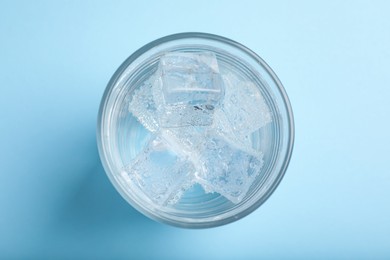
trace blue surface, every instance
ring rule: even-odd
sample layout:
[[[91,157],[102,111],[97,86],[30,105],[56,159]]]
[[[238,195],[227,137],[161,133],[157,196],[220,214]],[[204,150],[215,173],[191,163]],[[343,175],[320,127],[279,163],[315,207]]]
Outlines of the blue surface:
[[[390,172],[388,166],[390,151],[389,99],[390,95],[390,3],[385,1],[284,1],[222,3],[215,1],[168,2],[128,1],[62,1],[1,1],[0,9],[0,258],[68,258],[72,257],[127,258],[255,258],[390,258]],[[105,175],[98,157],[95,136],[96,117],[100,100],[108,80],[124,59],[141,46],[161,36],[184,31],[200,31],[218,34],[238,41],[252,49],[265,59],[281,79],[290,97],[296,119],[296,142],[291,164],[283,181],[271,198],[253,214],[233,224],[208,230],[185,230],[153,222],[135,211],[116,192]]]

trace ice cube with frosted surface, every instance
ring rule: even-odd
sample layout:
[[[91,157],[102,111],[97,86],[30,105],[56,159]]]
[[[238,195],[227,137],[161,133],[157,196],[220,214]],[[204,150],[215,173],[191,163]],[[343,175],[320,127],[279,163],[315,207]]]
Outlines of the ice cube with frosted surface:
[[[224,75],[224,82],[226,82],[226,94],[222,108],[229,120],[234,130],[250,133],[262,127],[271,122],[271,114],[268,106],[258,87],[253,82],[241,80],[233,74]]]
[[[269,124],[272,120],[271,114],[268,106],[260,91],[253,82],[243,80],[233,74],[226,74],[222,76],[225,88],[225,97],[220,108],[215,111],[214,116],[213,128],[222,136],[230,141],[235,143],[242,148],[251,149],[251,134],[255,131]]]
[[[171,52],[160,57],[159,68],[156,74],[153,89],[153,96],[159,112],[159,119],[162,127],[176,127],[192,125],[212,125],[214,109],[219,106],[221,100],[224,94],[224,88],[215,54],[208,52],[191,53],[179,52]]]
[[[161,138],[165,140],[170,148],[171,149],[183,157],[187,157],[190,160],[195,159],[199,156],[198,154],[198,150],[202,143],[204,143],[206,137],[206,133],[207,127],[203,127],[185,126],[187,127],[173,128],[163,128],[159,134]]]
[[[263,158],[262,153],[258,152],[254,153],[248,153],[234,146],[219,136],[209,136],[203,147],[201,150],[201,154],[199,167],[202,167],[197,173],[197,182],[203,186],[206,192],[217,192],[234,203],[239,203],[245,196],[258,175],[259,174],[263,164]]]
[[[189,188],[192,184],[195,169],[191,162],[171,151],[165,142],[161,138],[157,137],[153,140],[151,140],[141,153],[136,156],[136,157],[129,165],[125,166],[123,172],[124,178],[130,180],[135,185],[151,200],[157,204],[163,206],[176,203],[180,198],[184,191]]]
[[[157,132],[159,128],[157,116],[157,109],[155,103],[153,99],[152,90],[152,84],[148,81],[135,90],[131,100],[128,107],[129,110],[145,128],[152,132]]]

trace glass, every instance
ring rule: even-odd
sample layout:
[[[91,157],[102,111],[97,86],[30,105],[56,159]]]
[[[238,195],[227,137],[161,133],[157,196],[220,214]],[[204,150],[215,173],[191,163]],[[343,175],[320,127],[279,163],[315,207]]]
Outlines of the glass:
[[[252,212],[268,199],[281,180],[287,168],[291,156],[294,139],[294,128],[292,110],[286,93],[281,83],[273,71],[261,58],[248,48],[232,40],[216,35],[201,33],[181,33],[164,37],[149,43],[132,54],[118,69],[110,80],[103,96],[99,112],[97,130],[97,138],[100,156],[107,175],[117,190],[129,204],[145,215],[155,220],[176,226],[190,228],[204,228],[222,225],[238,220]],[[155,136],[155,132],[145,128],[130,111],[138,108],[129,107],[138,90],[153,80],[158,70],[159,62],[168,53],[187,53],[191,54],[206,53],[215,55],[221,73],[233,73],[242,80],[252,83],[261,94],[272,119],[269,123],[252,133],[249,139],[253,150],[262,152],[262,167],[258,169],[247,191],[239,197],[228,198],[217,192],[206,192],[207,180],[203,186],[198,183],[189,185],[172,203],[161,204],[147,196],[147,192],[130,177],[124,169],[134,164],[134,161]],[[178,176],[171,176],[173,181],[189,172],[185,169],[180,172],[167,172]],[[214,155],[205,149],[202,156],[207,159]],[[146,189],[158,189],[158,187],[147,187]],[[162,157],[161,162],[170,160]],[[253,114],[253,119],[261,115]],[[145,158],[152,155],[148,153]]]

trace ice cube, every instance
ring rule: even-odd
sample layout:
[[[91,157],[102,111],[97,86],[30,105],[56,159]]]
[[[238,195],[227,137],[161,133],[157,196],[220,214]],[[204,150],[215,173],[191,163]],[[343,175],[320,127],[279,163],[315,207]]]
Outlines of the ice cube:
[[[187,127],[173,128],[161,128],[159,132],[158,131],[158,136],[163,140],[167,147],[183,160],[192,163],[196,170],[199,163],[200,152],[199,150],[202,145],[207,137],[207,127],[203,127],[185,126]]]
[[[234,130],[234,129],[226,115],[222,109],[220,109],[215,111],[214,117],[214,121],[212,127],[213,131],[227,141],[237,148],[248,152],[252,152],[253,150],[252,146],[251,133],[242,133]]]
[[[217,103],[220,99],[220,95],[222,91],[221,84],[221,78],[219,72],[218,64],[215,55],[209,52],[203,52],[201,53],[170,53],[161,57],[160,62],[162,85],[165,100],[167,104],[183,103],[194,104],[203,104],[209,102]]]
[[[200,126],[211,125],[213,121],[213,112],[214,106],[208,106],[196,105],[194,106],[186,104],[176,104],[174,105],[165,105],[162,109],[159,115],[159,121],[162,127],[168,128],[188,126]]]
[[[157,117],[157,109],[155,103],[153,99],[152,90],[152,86],[151,82],[147,81],[140,88],[135,90],[131,100],[128,108],[129,110],[145,128],[152,132],[157,132],[159,128]]]
[[[239,147],[244,150],[251,149],[252,145],[251,136],[253,132],[270,123],[272,119],[270,111],[260,91],[253,82],[241,80],[234,74],[227,74],[222,77],[225,84],[225,97],[220,108],[216,109],[214,116],[214,120],[212,128],[220,135],[231,142],[235,143]]]
[[[195,159],[199,156],[197,151],[202,143],[204,143],[206,137],[206,127],[186,126],[188,127],[172,128],[165,128],[161,129],[160,134],[161,138],[164,139],[170,148],[171,149],[183,157],[187,157],[190,160]]]
[[[224,94],[224,89],[223,82],[220,75],[216,57],[213,53],[207,52],[194,53],[174,52],[163,55],[160,59],[159,68],[156,74],[153,89],[153,95],[159,114],[159,121],[161,126],[165,128],[187,126],[192,125],[197,126],[212,125],[214,109],[219,106],[221,100]]]
[[[248,153],[239,149],[225,141],[224,139],[218,136],[210,136],[204,144],[201,150],[200,162],[198,166],[200,168],[196,174],[197,182],[203,186],[206,192],[217,192],[234,203],[238,203],[244,198],[253,182],[260,172],[263,164],[263,156],[261,152],[252,153]]]
[[[132,182],[134,184],[150,199],[157,204],[163,206],[176,203],[180,198],[184,191],[190,187],[193,183],[195,169],[191,162],[184,159],[174,152],[169,149],[163,139],[156,137],[155,139],[151,140],[141,153],[128,165],[124,167],[124,171]]]
[[[226,83],[226,94],[222,108],[230,122],[234,130],[242,132],[251,133],[271,122],[271,114],[265,100],[257,86],[253,82],[240,80],[238,77],[233,74],[226,74],[223,78]]]

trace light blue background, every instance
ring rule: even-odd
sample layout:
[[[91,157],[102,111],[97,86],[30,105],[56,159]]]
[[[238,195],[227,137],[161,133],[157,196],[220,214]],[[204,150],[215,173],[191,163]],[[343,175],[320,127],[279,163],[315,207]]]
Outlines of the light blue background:
[[[390,97],[390,5],[388,1],[225,1],[191,1],[46,1],[0,1],[0,254],[0,258],[18,257],[39,258],[162,258],[236,259],[259,258],[390,258],[390,173],[389,169]],[[296,119],[296,141],[291,164],[280,186],[264,205],[248,217],[227,226],[205,230],[189,230],[176,228],[151,221],[131,208],[114,189],[105,175],[98,156],[95,137],[95,128],[99,103],[107,82],[120,64],[134,51],[152,40],[169,34],[186,31],[198,31],[219,34],[243,43],[265,59],[281,79],[290,97]]]

